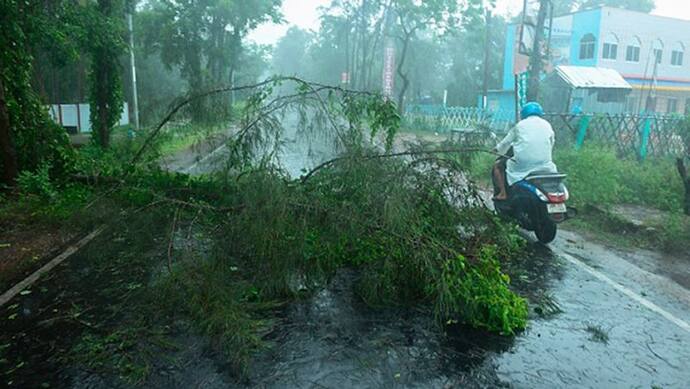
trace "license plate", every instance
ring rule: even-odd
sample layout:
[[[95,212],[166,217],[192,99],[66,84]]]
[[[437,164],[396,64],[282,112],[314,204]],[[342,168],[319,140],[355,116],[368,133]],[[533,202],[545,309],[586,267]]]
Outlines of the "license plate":
[[[547,210],[549,214],[561,213],[565,213],[567,212],[567,208],[565,204],[564,203],[561,203],[557,204],[547,204]]]

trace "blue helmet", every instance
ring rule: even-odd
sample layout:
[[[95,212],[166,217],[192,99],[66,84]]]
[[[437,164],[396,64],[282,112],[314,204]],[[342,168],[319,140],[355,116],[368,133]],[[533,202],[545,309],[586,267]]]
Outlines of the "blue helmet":
[[[521,119],[525,119],[531,116],[542,116],[544,115],[544,111],[542,107],[539,103],[535,102],[527,102],[529,103],[525,104],[521,111]]]

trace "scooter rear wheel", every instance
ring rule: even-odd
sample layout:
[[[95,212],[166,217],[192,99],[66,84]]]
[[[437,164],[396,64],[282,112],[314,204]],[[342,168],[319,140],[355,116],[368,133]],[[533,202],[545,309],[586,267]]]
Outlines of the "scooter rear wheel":
[[[548,244],[552,242],[555,238],[557,234],[557,224],[548,218],[546,218],[536,226],[535,233],[539,241],[544,244]]]

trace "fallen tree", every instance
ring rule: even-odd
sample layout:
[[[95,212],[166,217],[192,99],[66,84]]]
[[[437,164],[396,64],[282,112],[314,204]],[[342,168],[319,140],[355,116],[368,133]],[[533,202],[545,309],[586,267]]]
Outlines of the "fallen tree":
[[[459,322],[509,335],[526,327],[527,303],[510,289],[510,280],[501,270],[501,264],[519,252],[523,242],[512,227],[501,222],[485,207],[477,191],[466,179],[465,167],[453,155],[459,151],[476,152],[475,148],[391,152],[400,119],[394,106],[377,95],[311,83],[291,77],[275,78],[246,88],[253,91],[232,137],[227,141],[225,157],[219,169],[199,178],[165,172],[150,163],[155,156],[156,139],[169,121],[189,103],[208,94],[183,98],[134,150],[123,168],[108,170],[122,172],[111,179],[92,173],[102,185],[112,185],[104,199],[117,199],[139,215],[151,212],[168,214],[168,226],[143,224],[151,231],[133,231],[129,233],[158,236],[160,256],[167,271],[150,289],[150,299],[141,298],[142,309],[153,320],[163,321],[182,316],[196,324],[196,328],[215,339],[239,374],[246,373],[253,353],[261,344],[262,336],[273,327],[271,308],[324,287],[341,267],[357,270],[356,292],[369,306],[404,305],[423,308],[440,323]],[[288,175],[281,161],[288,115],[299,118],[294,124],[307,139],[317,139],[332,146],[333,156],[300,178]],[[295,87],[286,96],[272,93],[288,82]],[[239,88],[220,88],[209,93],[228,93]],[[382,138],[383,148],[372,145]],[[79,179],[90,183],[91,176]]]

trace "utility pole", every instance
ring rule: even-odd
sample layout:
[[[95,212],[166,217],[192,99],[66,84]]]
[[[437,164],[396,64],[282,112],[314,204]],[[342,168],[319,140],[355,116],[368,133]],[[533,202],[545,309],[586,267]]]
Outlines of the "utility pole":
[[[134,127],[138,130],[140,125],[139,118],[138,95],[137,89],[136,68],[135,64],[134,43],[133,28],[132,15],[132,11],[127,13],[127,21],[129,33],[130,59],[131,74],[132,92],[132,98],[134,122]]]
[[[546,17],[549,10],[550,0],[540,0],[540,5],[535,32],[534,44],[530,59],[529,74],[527,93],[527,101],[537,101],[539,96],[539,88],[540,76],[543,69],[543,65],[544,33]]]
[[[484,65],[483,88],[482,108],[487,110],[488,106],[488,91],[490,68],[490,62],[491,38],[490,34],[491,30],[491,10],[487,8],[485,12],[485,48]]]

